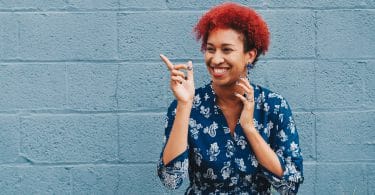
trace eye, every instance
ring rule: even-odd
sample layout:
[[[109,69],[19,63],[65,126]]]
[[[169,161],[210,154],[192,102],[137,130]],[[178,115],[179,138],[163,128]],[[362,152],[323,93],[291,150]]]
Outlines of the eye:
[[[226,54],[228,54],[232,52],[234,50],[230,48],[223,48],[223,52]]]
[[[214,53],[215,51],[215,49],[211,47],[207,47],[206,50],[206,52],[210,53]]]

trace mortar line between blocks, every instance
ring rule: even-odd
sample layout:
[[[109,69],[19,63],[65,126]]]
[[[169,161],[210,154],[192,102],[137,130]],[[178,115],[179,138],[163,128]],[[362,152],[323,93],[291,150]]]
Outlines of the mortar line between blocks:
[[[314,23],[314,42],[315,46],[314,48],[315,58],[318,58],[318,41],[317,43],[318,35],[318,28],[317,30],[318,26],[317,16],[317,12],[315,9],[313,13]]]
[[[117,52],[117,59],[120,59],[120,37],[119,22],[119,13],[116,13],[116,36]],[[118,3],[119,8],[120,10],[120,4],[118,0],[119,5]]]
[[[117,159],[120,163],[120,117],[117,113],[116,123],[118,124],[116,124],[117,128]]]
[[[69,96],[68,98],[69,92],[69,81],[68,76],[69,78],[68,71],[68,64],[65,63],[65,95],[64,93],[65,97],[65,103],[64,108],[68,108],[69,106]]]
[[[318,161],[318,156],[317,135],[317,116],[316,112],[312,112],[314,116],[314,132],[315,152],[315,160]],[[316,80],[317,74],[317,61],[315,61],[314,64],[314,95],[314,101],[315,107],[318,103],[317,96],[317,84]]]

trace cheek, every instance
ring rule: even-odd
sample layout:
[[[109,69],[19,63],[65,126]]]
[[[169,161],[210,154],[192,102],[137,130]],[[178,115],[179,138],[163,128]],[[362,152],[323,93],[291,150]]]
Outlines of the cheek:
[[[205,62],[208,66],[209,65],[212,58],[212,55],[206,52],[204,55]]]
[[[234,55],[230,55],[226,57],[227,62],[237,67],[239,67],[237,66],[241,63],[238,57],[239,56]]]

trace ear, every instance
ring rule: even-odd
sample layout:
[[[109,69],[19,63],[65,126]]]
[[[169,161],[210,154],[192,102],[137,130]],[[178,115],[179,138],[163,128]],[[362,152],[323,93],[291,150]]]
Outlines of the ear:
[[[253,63],[253,62],[255,59],[257,55],[257,51],[255,48],[247,52],[247,63]]]

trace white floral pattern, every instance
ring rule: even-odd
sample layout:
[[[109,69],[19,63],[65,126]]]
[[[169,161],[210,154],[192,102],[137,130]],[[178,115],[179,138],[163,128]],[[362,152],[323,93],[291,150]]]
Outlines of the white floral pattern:
[[[203,132],[210,135],[211,137],[215,137],[216,135],[216,129],[218,128],[218,124],[215,122],[213,122],[210,126],[206,127],[205,127]]]
[[[189,123],[191,135],[194,139],[198,139],[199,130],[202,128],[202,125],[198,123],[193,119],[190,119]]]
[[[201,99],[199,95],[199,94],[195,96],[193,100],[193,108],[198,108],[201,103]]]
[[[215,175],[213,169],[212,168],[208,168],[206,173],[203,174],[203,177],[208,179],[215,180],[217,177],[217,175]]]
[[[234,140],[235,140],[237,145],[240,146],[241,149],[244,150],[246,148],[247,142],[245,137],[241,135],[242,136],[240,136],[236,134],[235,133]]]
[[[162,163],[162,152],[158,165],[158,175],[165,186],[171,189],[175,189],[181,186],[183,180],[188,174],[191,183],[185,193],[188,194],[270,194],[270,185],[283,194],[295,194],[298,190],[299,185],[303,180],[301,151],[299,145],[297,128],[288,104],[283,97],[264,88],[252,84],[254,89],[255,104],[254,115],[254,124],[256,129],[276,153],[284,170],[283,178],[279,178],[275,176],[260,165],[239,123],[237,124],[232,137],[221,109],[216,105],[216,98],[211,85],[196,90],[189,122],[188,139],[188,148],[184,152],[167,164]],[[165,135],[163,139],[164,148],[169,138],[176,112],[177,103],[175,100],[169,108],[165,123]]]
[[[212,161],[216,161],[217,159],[216,157],[219,155],[220,151],[219,147],[217,142],[213,143],[212,143],[210,147],[207,151],[207,155],[209,155],[209,160]]]
[[[226,154],[226,158],[227,156],[228,158],[234,155],[235,149],[234,145],[232,140],[227,140],[227,143],[225,147],[227,148]]]
[[[235,161],[237,165],[239,168],[239,170],[244,171],[246,171],[246,166],[244,160],[241,158],[236,158]]]
[[[208,108],[206,108],[203,106],[200,107],[200,112],[204,117],[209,118],[211,114],[210,109]]]

